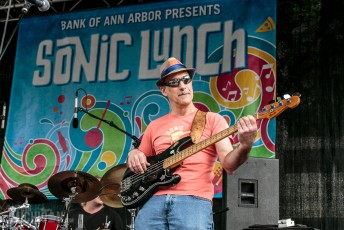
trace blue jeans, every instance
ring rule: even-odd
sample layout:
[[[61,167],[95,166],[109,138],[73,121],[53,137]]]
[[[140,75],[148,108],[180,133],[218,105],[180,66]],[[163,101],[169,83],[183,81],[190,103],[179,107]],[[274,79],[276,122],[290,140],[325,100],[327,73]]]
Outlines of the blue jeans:
[[[214,230],[212,208],[212,202],[206,199],[193,196],[169,195],[161,195],[157,196],[152,196],[140,209],[135,220],[135,230]]]

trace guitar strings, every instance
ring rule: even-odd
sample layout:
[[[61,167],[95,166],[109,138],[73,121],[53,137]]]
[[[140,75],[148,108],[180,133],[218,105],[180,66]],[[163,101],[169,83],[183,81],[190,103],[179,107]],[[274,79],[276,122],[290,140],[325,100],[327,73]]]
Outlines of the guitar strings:
[[[124,179],[124,183],[129,180],[130,180],[132,184],[133,184],[141,180],[145,177],[149,176],[155,173],[160,170],[160,168],[164,162],[165,161],[169,158],[175,157],[177,155],[172,155],[174,156],[171,156],[147,168],[147,171],[142,174],[135,174]],[[187,153],[189,148],[191,150],[196,148],[197,149],[196,145],[193,145],[188,148],[176,153],[182,155],[182,153],[183,151]],[[229,130],[231,128],[229,128],[225,130]],[[200,144],[199,142],[198,144]]]
[[[159,168],[162,166],[163,162],[163,161],[156,163],[150,167],[147,168],[147,171],[144,172],[144,174],[136,174],[132,175],[127,178],[126,178],[122,181],[126,181],[130,179],[130,180],[132,184],[137,182],[141,180],[145,177],[149,176],[159,171]]]
[[[127,178],[124,179],[124,181],[127,181],[127,179],[130,179],[132,183],[135,183],[139,181],[145,177],[149,176],[155,173],[160,170],[160,169],[162,165],[168,158],[176,156],[177,155],[174,155],[152,165],[148,167],[146,172],[143,173],[145,174],[136,174],[132,175]],[[182,151],[187,152],[187,150],[185,149],[180,152],[177,152],[177,153],[182,155]],[[191,146],[192,149],[195,146]]]
[[[131,180],[131,184],[133,184],[139,181],[145,177],[149,176],[157,172],[159,167],[161,167],[164,161],[164,160],[152,165],[152,167],[148,167],[146,172],[143,174],[135,174],[124,179],[124,182]],[[227,132],[232,129],[236,129],[236,125],[233,126],[228,128],[215,135],[214,136],[218,135],[223,132]],[[208,141],[206,140],[203,141],[198,143],[198,145],[202,145],[203,142],[203,144]],[[187,152],[187,149],[185,149],[180,152],[179,152],[175,154],[180,154],[184,151]],[[189,147],[192,149],[195,148],[197,149],[196,145],[194,145]],[[175,155],[171,156],[172,157],[177,155]],[[167,157],[165,160],[168,159]]]

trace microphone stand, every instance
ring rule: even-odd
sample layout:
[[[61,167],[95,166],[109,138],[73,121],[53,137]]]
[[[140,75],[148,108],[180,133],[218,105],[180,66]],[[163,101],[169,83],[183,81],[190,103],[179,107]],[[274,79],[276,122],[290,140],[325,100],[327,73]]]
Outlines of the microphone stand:
[[[90,113],[86,110],[80,107],[78,107],[78,111],[81,111],[96,119],[97,119],[105,123],[114,128],[127,135],[131,138],[133,139],[133,146],[136,148],[138,148],[141,142],[142,141],[135,136],[131,134],[120,128],[111,121],[106,120],[98,117]]]

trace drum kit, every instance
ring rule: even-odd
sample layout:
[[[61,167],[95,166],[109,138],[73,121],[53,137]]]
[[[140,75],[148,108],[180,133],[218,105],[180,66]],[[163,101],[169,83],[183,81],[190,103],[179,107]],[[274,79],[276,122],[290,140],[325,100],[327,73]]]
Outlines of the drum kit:
[[[39,191],[37,187],[28,183],[24,183],[16,187],[8,189],[7,194],[15,201],[23,202],[23,204],[17,207],[11,206],[5,210],[5,201],[0,200],[0,230],[6,229],[13,230],[65,230],[70,229],[68,223],[68,214],[72,203],[82,203],[95,199],[98,195],[105,205],[115,208],[119,208],[123,207],[120,200],[120,186],[123,175],[126,169],[126,164],[120,164],[108,170],[100,180],[93,176],[85,172],[72,170],[59,172],[51,177],[48,181],[48,190],[56,197],[63,200],[65,206],[61,217],[50,215],[45,215],[36,217],[30,222],[24,220],[24,215],[21,219],[15,216],[16,210],[23,209],[24,211],[30,207],[30,204],[37,204],[45,202],[47,199],[45,195]],[[127,227],[134,229],[133,223],[135,216],[135,210],[128,210],[131,214],[131,220],[132,224]]]

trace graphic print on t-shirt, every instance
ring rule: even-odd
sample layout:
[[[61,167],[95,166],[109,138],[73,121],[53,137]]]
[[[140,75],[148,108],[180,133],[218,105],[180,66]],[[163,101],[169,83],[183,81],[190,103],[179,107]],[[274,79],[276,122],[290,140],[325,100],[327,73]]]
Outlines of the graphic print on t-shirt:
[[[184,127],[185,126],[174,126],[165,132],[165,133],[167,137],[163,140],[165,141],[169,141],[171,145],[183,137],[187,136],[190,132],[190,130],[186,131],[183,131]]]

